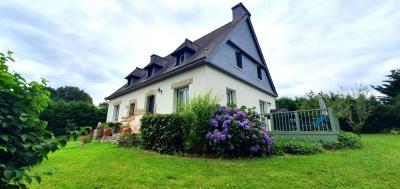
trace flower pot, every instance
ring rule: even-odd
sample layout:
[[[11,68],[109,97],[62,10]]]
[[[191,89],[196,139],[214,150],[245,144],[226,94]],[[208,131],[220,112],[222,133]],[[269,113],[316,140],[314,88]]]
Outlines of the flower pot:
[[[103,136],[112,136],[112,129],[111,128],[107,128],[103,130]]]
[[[98,128],[94,130],[93,133],[93,138],[94,140],[98,140],[102,138],[103,130],[104,129]]]
[[[122,128],[121,135],[125,136],[131,134],[132,133],[132,129],[127,127],[123,127],[125,128]]]

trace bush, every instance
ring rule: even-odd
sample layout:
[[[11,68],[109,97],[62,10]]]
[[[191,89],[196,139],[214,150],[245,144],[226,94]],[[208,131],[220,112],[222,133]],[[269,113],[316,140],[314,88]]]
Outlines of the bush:
[[[33,81],[28,83],[19,73],[10,73],[6,64],[8,61],[14,61],[11,56],[12,52],[5,54],[0,52],[0,145],[0,188],[26,188],[25,183],[31,183],[34,177],[39,183],[41,179],[39,175],[32,176],[27,173],[32,166],[41,162],[46,158],[48,153],[58,150],[60,146],[65,146],[67,141],[67,137],[50,138],[51,133],[46,130],[46,121],[39,119],[39,115],[47,106],[50,101],[50,93],[46,88],[46,83],[44,79],[40,83]]]
[[[120,122],[108,122],[107,124],[109,128],[111,128],[113,131],[113,133],[118,133],[120,130],[120,128],[123,124]]]
[[[338,141],[340,145],[341,146],[345,148],[355,149],[363,147],[362,146],[361,140],[359,136],[353,133],[349,132],[341,132],[338,137]]]
[[[321,144],[317,142],[297,139],[278,139],[272,149],[272,154],[277,155],[281,155],[285,153],[290,154],[302,155],[306,155],[317,154],[323,152],[323,149]]]
[[[362,145],[361,140],[359,136],[353,133],[349,132],[343,132],[343,131],[339,134],[338,139],[338,140],[339,141],[335,142],[322,143],[324,148],[328,150],[349,149],[357,149],[362,147]]]
[[[245,107],[235,109],[222,106],[218,110],[215,116],[210,120],[211,124],[207,133],[204,137],[207,140],[210,152],[220,155],[227,154],[237,156],[245,156],[266,155],[270,153],[271,148],[274,144],[274,140],[267,131],[265,125],[261,121],[259,114],[254,111],[255,108],[250,109]]]
[[[129,134],[123,135],[122,134],[118,140],[118,145],[122,147],[125,147],[130,148],[135,146],[139,146],[140,142],[140,139],[138,134],[131,133]]]
[[[183,151],[184,135],[184,120],[181,115],[175,114],[167,114],[163,115],[157,114],[149,114],[143,116],[141,120],[141,126],[140,128],[142,141],[141,142],[142,147],[148,150],[156,151],[161,153],[172,154],[176,152],[178,153]]]
[[[204,137],[210,127],[210,118],[217,112],[218,108],[218,97],[212,95],[210,91],[208,93],[196,96],[190,100],[190,102],[179,108],[178,113],[185,119],[184,129],[185,151],[192,153],[203,153],[207,151],[207,142]]]

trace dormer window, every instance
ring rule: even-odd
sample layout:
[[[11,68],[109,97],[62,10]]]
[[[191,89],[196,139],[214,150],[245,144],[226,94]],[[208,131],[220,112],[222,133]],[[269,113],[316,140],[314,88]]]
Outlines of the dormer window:
[[[148,71],[147,78],[148,78],[152,76],[153,72],[153,66],[152,66],[148,68],[147,73]]]
[[[185,57],[184,53],[181,54],[176,57],[176,65],[180,65],[185,59]]]
[[[147,78],[151,77],[152,76],[159,71],[162,67],[158,65],[154,64],[152,65],[151,65],[146,68],[147,70]]]

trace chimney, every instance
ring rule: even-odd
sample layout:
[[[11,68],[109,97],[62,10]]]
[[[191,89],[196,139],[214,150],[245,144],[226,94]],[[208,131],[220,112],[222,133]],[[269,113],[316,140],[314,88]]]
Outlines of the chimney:
[[[241,3],[240,3],[236,5],[231,8],[232,9],[233,21],[239,20],[240,19],[245,15],[251,16],[251,15],[244,5]]]

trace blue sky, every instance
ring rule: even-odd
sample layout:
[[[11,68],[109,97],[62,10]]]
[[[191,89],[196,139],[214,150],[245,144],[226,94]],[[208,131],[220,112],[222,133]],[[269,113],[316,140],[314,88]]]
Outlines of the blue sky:
[[[12,70],[20,73],[29,80],[38,80],[42,77],[50,81],[49,85],[53,87],[68,85],[77,86],[85,90],[93,97],[96,104],[102,102],[104,98],[125,83],[124,77],[136,67],[143,67],[149,62],[151,54],[168,55],[186,38],[194,40],[230,21],[231,17],[231,8],[239,1],[223,1],[207,0],[199,2],[186,0],[170,1],[11,1],[0,2],[0,51],[11,50],[15,52],[16,63],[10,65]],[[242,1],[252,15],[251,19],[278,92],[280,96],[299,96],[310,90],[317,91],[337,90],[340,86],[349,87],[358,84],[379,84],[391,69],[400,68],[400,1],[337,0],[333,1],[287,1],[259,0],[261,1]]]

